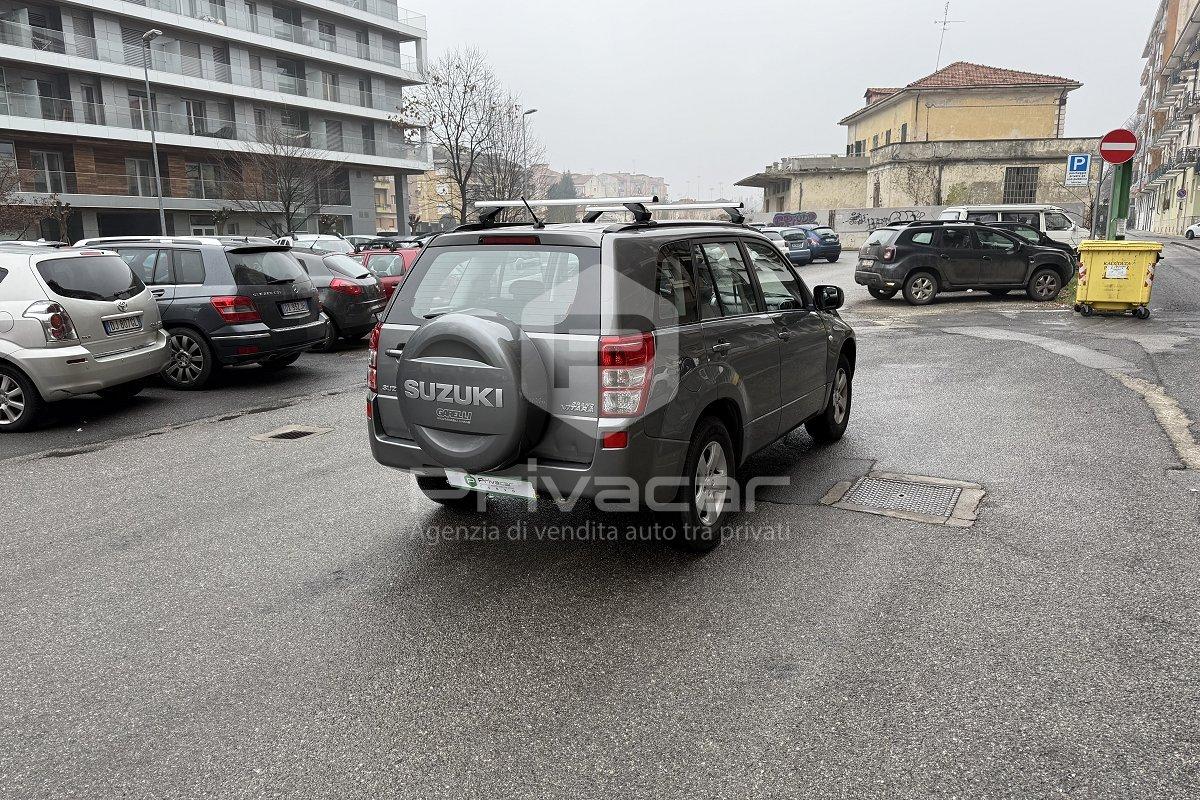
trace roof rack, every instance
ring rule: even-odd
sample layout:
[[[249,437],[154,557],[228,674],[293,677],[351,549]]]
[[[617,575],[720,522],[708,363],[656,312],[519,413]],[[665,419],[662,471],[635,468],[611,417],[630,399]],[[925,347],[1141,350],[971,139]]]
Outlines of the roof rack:
[[[670,203],[654,203],[643,205],[644,210],[651,212],[651,216],[644,220],[638,219],[635,213],[635,221],[642,222],[650,222],[654,211],[714,210],[722,210],[729,214],[732,224],[744,224],[745,218],[741,211],[744,206],[744,202],[724,202]],[[604,213],[630,210],[624,206],[597,204],[586,207],[583,222],[595,222]]]
[[[983,224],[975,220],[945,220],[939,219],[937,220],[916,220],[904,222],[892,223],[880,227],[901,227],[916,226],[939,225],[974,225]]]
[[[475,201],[474,206],[479,213],[479,227],[485,228],[497,226],[496,217],[506,208],[527,208],[537,228],[545,225],[533,212],[531,207],[573,207],[595,205],[617,206],[634,214],[635,220],[647,222],[651,220],[645,205],[658,203],[658,195],[637,197],[552,199],[538,200],[531,201],[523,197],[516,200],[485,200]],[[473,229],[466,226],[460,226],[458,230]]]

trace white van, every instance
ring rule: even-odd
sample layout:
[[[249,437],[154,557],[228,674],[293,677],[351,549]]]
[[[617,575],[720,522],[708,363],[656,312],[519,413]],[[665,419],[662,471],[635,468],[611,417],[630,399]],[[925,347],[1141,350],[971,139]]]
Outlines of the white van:
[[[1077,248],[1081,241],[1091,236],[1090,230],[1078,225],[1064,209],[1056,206],[1028,204],[1024,205],[976,205],[947,207],[938,217],[943,220],[973,221],[984,224],[1001,221],[1025,223],[1039,229],[1049,237]]]

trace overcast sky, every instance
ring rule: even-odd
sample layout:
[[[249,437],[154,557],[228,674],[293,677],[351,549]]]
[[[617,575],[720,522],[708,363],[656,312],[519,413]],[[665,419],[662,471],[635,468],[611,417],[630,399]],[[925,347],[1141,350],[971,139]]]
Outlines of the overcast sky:
[[[428,16],[430,57],[460,45],[474,45],[488,53],[499,75],[536,113],[530,129],[546,144],[552,167],[577,171],[637,171],[666,177],[672,196],[762,195],[731,184],[784,156],[844,152],[846,131],[836,121],[857,107],[867,86],[902,86],[934,71],[944,0],[723,0],[400,0]],[[1139,96],[1140,54],[1159,0],[952,0],[950,18],[960,20],[946,34],[942,65],[957,60],[1065,76],[1085,84],[1068,98],[1067,136],[1098,135],[1121,124],[1133,113]],[[1128,24],[1115,23],[1112,12],[1119,8]]]

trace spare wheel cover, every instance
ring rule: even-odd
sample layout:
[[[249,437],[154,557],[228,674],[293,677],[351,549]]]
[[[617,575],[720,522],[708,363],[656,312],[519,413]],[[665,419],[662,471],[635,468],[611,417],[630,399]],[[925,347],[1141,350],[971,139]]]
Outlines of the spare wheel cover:
[[[419,328],[405,344],[398,368],[398,394],[405,423],[424,452],[442,465],[476,473],[499,469],[516,462],[540,437],[545,426],[549,383],[546,367],[535,344],[513,322],[489,311],[474,313],[453,313],[438,317]]]

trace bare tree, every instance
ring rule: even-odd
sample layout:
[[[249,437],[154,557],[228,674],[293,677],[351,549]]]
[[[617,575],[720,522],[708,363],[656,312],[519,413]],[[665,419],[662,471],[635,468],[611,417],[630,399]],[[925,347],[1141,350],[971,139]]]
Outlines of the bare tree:
[[[246,213],[260,226],[278,237],[304,229],[309,220],[320,215],[324,206],[332,203],[335,183],[343,171],[343,163],[319,158],[310,146],[307,133],[293,133],[273,125],[245,150],[230,152],[220,158],[220,171],[228,184],[239,184],[227,200],[233,209]]]
[[[21,196],[21,176],[16,160],[3,158],[0,162],[0,232],[18,239],[25,238],[29,230],[37,225],[45,217],[43,203],[27,200]]]
[[[473,185],[476,197],[497,198],[544,198],[548,187],[544,172],[533,172],[531,165],[545,161],[545,149],[535,137],[529,135],[521,105],[510,96],[501,106],[491,140],[479,159]],[[526,212],[520,209],[506,209],[503,218],[525,218]]]
[[[397,123],[408,131],[425,126],[436,149],[444,155],[447,174],[457,190],[457,215],[460,223],[466,222],[471,201],[479,197],[480,174],[485,156],[496,145],[497,129],[505,119],[507,98],[484,54],[473,47],[450,51],[430,66],[426,84],[406,98]]]

